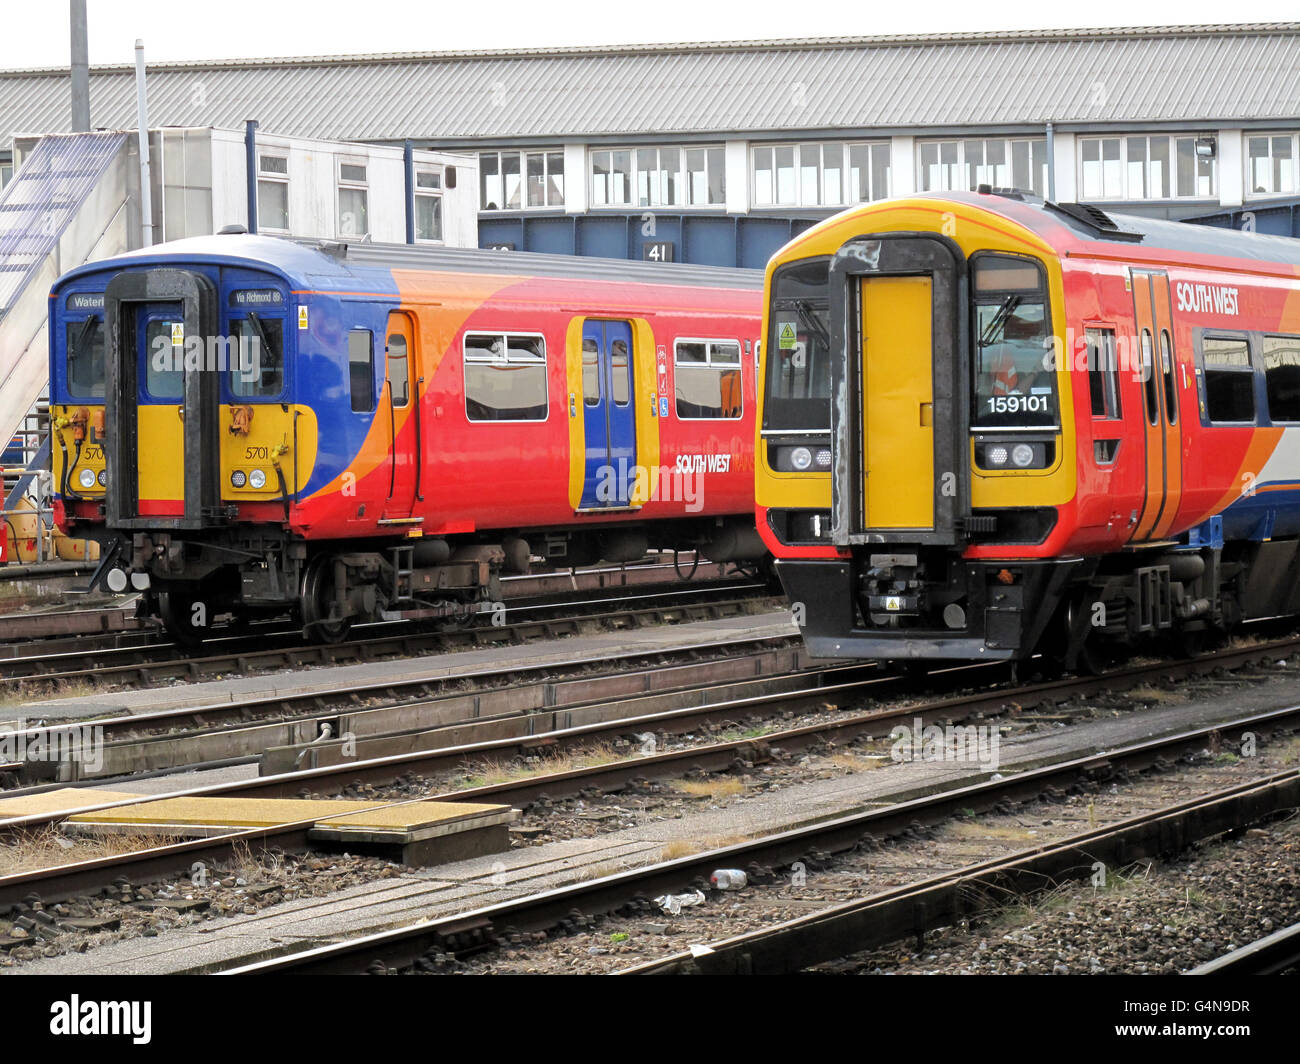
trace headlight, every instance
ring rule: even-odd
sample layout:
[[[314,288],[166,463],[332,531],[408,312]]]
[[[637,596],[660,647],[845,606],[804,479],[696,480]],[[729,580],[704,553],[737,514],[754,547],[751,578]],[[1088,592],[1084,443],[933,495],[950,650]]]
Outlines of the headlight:
[[[244,487],[247,479],[245,473],[241,470],[234,470],[231,474],[230,479],[232,487],[239,489]]]
[[[790,458],[791,464],[797,471],[804,471],[810,468],[813,462],[813,456],[812,451],[807,447],[801,446],[793,448],[790,452]]]
[[[264,471],[260,469],[254,469],[249,475],[249,483],[252,488],[256,489],[260,489],[264,487],[266,483],[266,475]]]
[[[829,448],[822,448],[817,451],[816,456],[816,463],[819,468],[830,469],[832,456]]]
[[[79,482],[82,488],[90,488],[94,486],[96,481],[95,471],[89,469],[82,469],[78,477]]]
[[[975,461],[980,468],[988,470],[1022,470],[1045,469],[1051,466],[1055,453],[1055,442],[1040,440],[1007,440],[1003,441],[981,441],[975,445]]]
[[[107,478],[107,474],[106,469],[101,469],[97,476],[97,480],[100,486],[106,486]]]

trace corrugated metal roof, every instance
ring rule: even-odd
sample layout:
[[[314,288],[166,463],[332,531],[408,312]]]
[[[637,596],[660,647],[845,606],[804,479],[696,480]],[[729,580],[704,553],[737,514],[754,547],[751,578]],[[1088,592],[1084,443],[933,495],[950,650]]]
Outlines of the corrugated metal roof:
[[[1247,25],[843,38],[491,52],[412,53],[164,64],[150,68],[150,115],[154,124],[234,127],[253,117],[269,132],[337,140],[509,140],[515,138],[601,137],[1037,125],[1050,120],[1063,124],[1264,121],[1300,123],[1300,22]],[[65,70],[0,72],[0,141],[16,133],[53,132],[68,129],[68,82]],[[124,66],[91,72],[91,118],[98,127],[123,128],[134,120],[133,70]]]

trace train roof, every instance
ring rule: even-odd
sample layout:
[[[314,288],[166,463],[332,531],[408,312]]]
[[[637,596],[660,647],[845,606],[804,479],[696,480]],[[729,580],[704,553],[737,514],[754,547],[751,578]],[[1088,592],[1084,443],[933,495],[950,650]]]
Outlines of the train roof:
[[[764,272],[757,270],[481,249],[446,248],[433,246],[298,240],[242,233],[231,233],[183,239],[133,251],[79,267],[60,278],[59,285],[85,275],[109,269],[134,267],[150,261],[179,261],[270,268],[286,277],[295,287],[395,293],[392,270],[464,273],[602,281],[618,281],[680,286],[749,289],[760,290]]]
[[[1078,203],[1056,203],[1018,190],[992,190],[985,192],[926,193],[917,198],[938,198],[967,204],[999,213],[1036,233],[1055,246],[1060,244],[1059,234],[1062,227],[1078,242],[1104,242],[1133,247],[1136,259],[1151,250],[1300,267],[1300,240],[1218,227],[1113,213],[1101,205]]]

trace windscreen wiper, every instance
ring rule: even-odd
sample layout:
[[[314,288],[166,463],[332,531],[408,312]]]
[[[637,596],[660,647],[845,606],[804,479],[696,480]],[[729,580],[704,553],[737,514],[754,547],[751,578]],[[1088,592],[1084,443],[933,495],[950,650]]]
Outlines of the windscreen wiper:
[[[1013,310],[1019,305],[1022,297],[1018,295],[1009,295],[1003,301],[994,317],[990,321],[979,339],[978,346],[982,348],[990,345],[994,341],[990,338],[1003,326]]]

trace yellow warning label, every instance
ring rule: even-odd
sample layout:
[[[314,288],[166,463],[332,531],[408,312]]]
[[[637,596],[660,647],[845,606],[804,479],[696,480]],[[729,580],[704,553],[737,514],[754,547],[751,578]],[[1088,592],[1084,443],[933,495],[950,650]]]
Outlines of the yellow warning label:
[[[778,347],[782,350],[794,350],[797,346],[797,340],[795,328],[792,322],[786,321],[779,324]]]
[[[308,307],[304,305],[298,307],[298,330],[308,330]]]
[[[184,327],[183,323],[171,323],[171,342],[174,347],[184,347]]]

